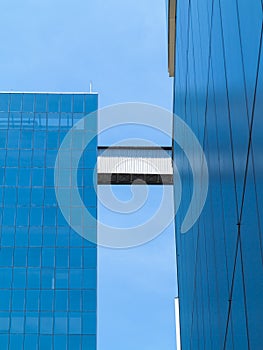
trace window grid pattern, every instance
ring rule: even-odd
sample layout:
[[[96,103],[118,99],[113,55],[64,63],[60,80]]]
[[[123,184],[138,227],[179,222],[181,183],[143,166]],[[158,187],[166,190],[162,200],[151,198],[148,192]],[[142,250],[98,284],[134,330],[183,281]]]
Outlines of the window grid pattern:
[[[59,147],[68,130],[81,118],[89,114],[88,127],[94,138],[83,154],[78,172],[79,190],[85,204],[95,218],[97,214],[96,203],[96,193],[93,185],[92,176],[96,165],[97,147],[97,122],[96,117],[97,103],[97,94],[39,94],[17,93],[0,93],[0,156],[1,160],[0,179],[1,240],[0,259],[0,341],[1,349],[96,349],[96,316],[97,252],[96,245],[82,238],[70,228],[61,213],[56,200],[54,185],[54,164]],[[89,228],[96,233],[96,226]]]
[[[175,157],[178,167],[183,173],[183,198],[180,211],[177,215],[177,243],[182,349],[261,349],[263,342],[263,335],[261,331],[263,303],[262,299],[263,287],[262,203],[263,197],[262,136],[263,66],[262,37],[263,29],[263,9],[261,0],[249,4],[244,0],[225,1],[221,0],[190,0],[190,2],[177,1],[176,62],[174,112],[185,120],[194,131],[203,147],[207,158],[210,176],[209,191],[205,208],[197,224],[185,235],[180,235],[180,226],[190,203],[193,187],[190,167],[181,150],[175,146]]]

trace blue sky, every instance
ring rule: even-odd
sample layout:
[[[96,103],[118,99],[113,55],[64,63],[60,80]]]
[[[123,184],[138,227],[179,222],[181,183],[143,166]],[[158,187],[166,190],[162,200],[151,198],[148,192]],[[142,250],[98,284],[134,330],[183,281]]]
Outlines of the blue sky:
[[[176,292],[175,287],[175,281],[174,242],[173,237],[174,229],[172,223],[159,237],[150,242],[139,247],[119,250],[100,248],[99,295],[99,311],[100,321],[98,343],[100,349],[132,350],[137,349],[149,350],[156,349],[175,349],[175,343],[173,298]],[[158,210],[162,189],[158,186],[152,186],[149,190],[149,196],[143,208],[127,217],[123,214],[114,214],[101,205],[98,210],[102,222],[116,227],[131,227],[144,221],[143,219],[150,217]],[[129,200],[131,196],[130,187],[115,186],[113,190],[117,198],[121,200]],[[167,210],[172,209],[167,202]],[[98,190],[103,192],[103,187]]]
[[[164,0],[145,0],[140,2],[115,0],[102,1],[80,0],[71,1],[65,0],[10,0],[0,2],[0,90],[37,91],[89,91],[89,82],[93,81],[93,89],[99,93],[100,107],[121,102],[136,101],[150,103],[171,109],[172,101],[172,82],[167,73],[167,54],[166,9]],[[171,225],[163,234],[153,241],[140,247],[123,250],[99,248],[99,343],[98,350],[127,350],[132,349],[155,350],[175,348],[173,298],[176,293],[174,245],[174,231]],[[113,219],[109,212],[100,205],[99,213],[107,223],[112,224]],[[125,200],[130,198],[130,190],[126,188],[119,189],[114,192]],[[157,196],[160,189],[156,187],[152,193]],[[149,210],[154,210],[157,201],[153,205]],[[114,218],[115,223],[122,218]]]

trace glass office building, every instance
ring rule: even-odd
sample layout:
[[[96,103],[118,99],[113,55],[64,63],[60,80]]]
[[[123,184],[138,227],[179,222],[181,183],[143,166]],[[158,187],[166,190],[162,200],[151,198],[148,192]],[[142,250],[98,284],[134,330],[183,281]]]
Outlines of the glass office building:
[[[262,0],[201,0],[179,1],[169,0],[169,72],[174,78],[174,113],[181,117],[193,130],[204,150],[207,159],[209,171],[209,189],[206,205],[197,223],[185,234],[180,234],[180,228],[191,199],[193,187],[192,172],[183,152],[175,145],[174,154],[177,165],[183,175],[183,197],[179,213],[176,218],[176,226],[179,294],[182,349],[239,349],[261,350],[263,346],[263,238],[262,234],[263,224],[263,84],[263,51],[262,47],[263,17]]]
[[[71,229],[61,213],[56,199],[54,183],[54,166],[58,150],[64,137],[74,124],[84,116],[90,115],[90,131],[96,136],[88,148],[88,157],[84,152],[79,164],[78,178],[79,192],[90,212],[96,217],[96,193],[91,180],[96,161],[97,144],[96,140],[97,123],[94,117],[98,102],[98,94],[78,93],[12,93],[0,93],[0,217],[1,221],[0,250],[0,348],[4,350],[32,349],[75,349],[96,350],[96,283],[97,251],[96,244],[84,239]]]

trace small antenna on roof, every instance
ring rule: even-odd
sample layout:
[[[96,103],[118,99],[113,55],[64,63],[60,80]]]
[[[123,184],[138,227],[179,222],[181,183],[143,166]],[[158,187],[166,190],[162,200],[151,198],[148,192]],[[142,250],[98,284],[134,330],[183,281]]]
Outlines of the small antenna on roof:
[[[91,80],[90,83],[90,93],[92,93],[92,86],[93,88],[92,84],[93,85]]]

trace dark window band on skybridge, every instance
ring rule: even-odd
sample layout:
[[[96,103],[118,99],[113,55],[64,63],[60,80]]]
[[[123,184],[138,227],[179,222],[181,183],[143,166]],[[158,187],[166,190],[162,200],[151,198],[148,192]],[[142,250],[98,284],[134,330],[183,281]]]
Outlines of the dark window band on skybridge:
[[[98,173],[98,185],[132,185],[130,184],[137,185],[146,185],[144,184],[153,185],[173,185],[173,175],[169,175],[165,174],[166,175],[154,174],[136,174],[118,173],[108,174],[104,173],[104,174],[100,173],[99,175]]]

